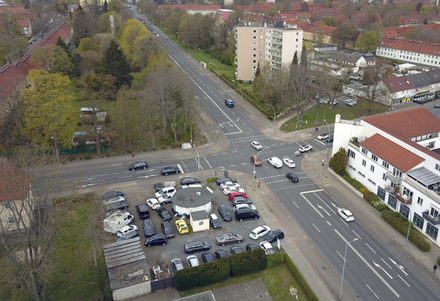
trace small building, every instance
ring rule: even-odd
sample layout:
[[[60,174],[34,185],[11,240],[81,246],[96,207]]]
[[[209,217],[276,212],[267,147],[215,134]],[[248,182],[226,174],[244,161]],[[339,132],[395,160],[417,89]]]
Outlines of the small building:
[[[211,211],[213,197],[212,193],[208,191],[206,187],[196,187],[198,188],[189,187],[189,188],[177,190],[172,199],[173,206],[173,210],[180,215],[185,215],[189,216],[192,212],[201,211],[208,213]]]
[[[209,230],[210,226],[209,225],[209,216],[207,212],[202,210],[203,211],[196,211],[191,213],[190,216],[190,223],[192,228],[194,232],[204,231],[205,230]]]
[[[149,269],[147,263],[145,254],[141,244],[139,236],[134,238],[104,245],[104,255],[107,268],[107,273],[112,293],[113,300],[125,300],[146,294],[151,292],[151,281]]]

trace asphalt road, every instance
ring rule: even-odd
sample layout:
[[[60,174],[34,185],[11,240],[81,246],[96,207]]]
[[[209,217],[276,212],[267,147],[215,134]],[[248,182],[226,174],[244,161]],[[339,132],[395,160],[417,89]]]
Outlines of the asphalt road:
[[[156,29],[160,34],[160,40],[168,52],[171,59],[181,68],[194,84],[194,92],[201,106],[229,141],[230,145],[225,151],[208,155],[200,155],[196,148],[191,157],[179,158],[175,156],[169,159],[161,157],[157,162],[149,161],[150,167],[146,170],[129,172],[127,160],[111,160],[109,164],[90,164],[82,167],[68,168],[59,168],[56,183],[66,188],[82,188],[134,181],[158,177],[157,181],[165,181],[167,177],[160,177],[160,168],[167,166],[178,166],[183,173],[206,170],[234,170],[252,174],[253,168],[249,160],[251,155],[258,153],[250,147],[250,141],[256,140],[269,147],[258,154],[264,165],[255,169],[257,178],[266,184],[284,205],[304,231],[313,241],[333,267],[341,272],[346,242],[358,239],[347,246],[347,261],[344,280],[361,300],[440,300],[438,289],[427,285],[426,277],[416,269],[410,271],[403,262],[399,262],[393,254],[400,250],[392,250],[384,246],[356,220],[348,224],[341,220],[336,212],[340,205],[310,179],[301,169],[302,156],[294,157],[293,154],[303,142],[313,146],[313,151],[326,150],[329,146],[317,140],[294,142],[279,141],[266,136],[253,124],[259,120],[248,119],[249,105],[233,93],[162,33]],[[276,169],[267,163],[267,158],[272,156],[290,156],[295,162],[297,167],[293,169],[284,166],[280,169]],[[299,177],[299,183],[294,184],[287,181],[284,174],[288,171],[294,171]],[[234,98],[237,107],[230,109],[224,105],[224,98]],[[334,279],[334,285],[339,287],[340,279]],[[335,299],[339,296],[329,296],[329,299]]]

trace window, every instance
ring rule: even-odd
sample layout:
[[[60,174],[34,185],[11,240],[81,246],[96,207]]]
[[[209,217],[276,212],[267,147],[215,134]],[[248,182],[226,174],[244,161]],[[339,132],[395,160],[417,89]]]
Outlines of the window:
[[[439,171],[440,171],[440,164],[437,163],[435,166],[435,169]]]
[[[371,184],[376,185],[376,183],[370,179],[367,180],[371,183]]]
[[[399,179],[402,175],[402,172],[399,170],[395,168],[393,168],[393,174],[395,177],[399,177]]]
[[[349,149],[348,151],[348,155],[354,159],[355,159],[355,152]]]
[[[402,204],[401,203],[399,211],[401,215],[408,219],[409,217],[409,211],[410,211],[408,207]]]
[[[408,199],[412,199],[413,193],[412,191],[405,187],[403,187],[403,195],[407,195],[408,197]]]
[[[377,192],[377,196],[383,201],[385,200],[386,193],[384,189],[378,186]]]
[[[375,168],[372,164],[370,167],[370,171],[373,172],[374,172]]]
[[[414,213],[413,220],[413,224],[417,227],[422,230],[424,225],[424,219],[416,213]]]
[[[435,218],[437,218],[439,215],[439,213],[437,209],[431,207],[430,211],[430,215]]]
[[[253,36],[253,39],[256,39],[256,36]]]
[[[368,151],[364,148],[362,148],[362,154],[363,152],[366,156],[368,153]]]
[[[382,162],[383,168],[384,166],[387,170],[389,167],[389,163],[388,163],[385,161]]]
[[[352,169],[353,171],[357,171],[356,170],[352,165],[348,165],[350,169]]]
[[[202,226],[204,223],[204,221],[199,221],[199,225]]]
[[[375,161],[378,161],[378,157],[376,155],[372,154],[371,158]]]
[[[437,228],[432,225],[428,222],[427,225],[426,230],[426,234],[432,238],[433,240],[437,240],[438,230]]]
[[[417,203],[417,205],[418,203],[421,207],[423,203],[423,198],[419,197],[418,196]]]
[[[362,173],[358,171],[358,174],[364,178],[365,178],[365,175]]]
[[[364,160],[362,160],[362,165],[365,166],[366,166],[366,161]]]
[[[395,210],[397,206],[397,200],[393,197],[395,196],[389,195],[388,200],[388,205]]]
[[[386,181],[387,179],[386,173],[383,173],[383,175],[382,179]]]

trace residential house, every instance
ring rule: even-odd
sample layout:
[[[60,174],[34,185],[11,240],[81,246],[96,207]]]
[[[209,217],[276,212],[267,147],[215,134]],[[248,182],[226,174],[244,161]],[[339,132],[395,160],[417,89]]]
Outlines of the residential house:
[[[440,225],[440,120],[428,110],[424,108],[412,109],[375,116],[367,117],[357,122],[343,120],[337,114],[334,129],[334,140],[332,150],[332,154],[338,151],[340,147],[346,149],[348,154],[347,173],[369,190],[377,195],[380,200],[390,208],[399,213],[413,223],[414,227],[440,247],[440,238],[438,234]]]
[[[31,9],[27,9],[22,6],[6,5],[2,5],[4,6],[0,6],[0,12],[7,12],[11,13],[15,15],[17,19],[17,22],[22,29],[22,33],[29,38],[32,34],[32,23],[35,19],[35,15],[33,11]]]
[[[315,58],[311,60],[310,68],[314,70],[330,72],[330,74],[335,76],[342,77],[352,75],[357,79],[362,73],[362,69],[368,66],[374,66],[376,63],[376,59],[373,54],[356,52],[352,53],[342,52],[344,51],[339,51],[332,54],[315,56]]]
[[[325,24],[313,24],[294,20],[292,21],[289,20],[285,22],[288,24],[294,24],[303,30],[303,40],[313,41],[325,44],[333,44],[331,37],[332,33],[336,28],[336,27],[324,25]]]

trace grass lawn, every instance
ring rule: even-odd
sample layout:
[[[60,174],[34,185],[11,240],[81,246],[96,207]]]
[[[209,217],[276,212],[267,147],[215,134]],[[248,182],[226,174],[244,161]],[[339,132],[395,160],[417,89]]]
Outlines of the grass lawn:
[[[298,300],[307,300],[306,296],[295,280],[285,264],[276,266],[254,274],[237,277],[231,277],[225,281],[208,286],[181,292],[182,297],[210,290],[244,282],[259,278],[261,278],[274,301],[297,300],[290,293],[291,287],[296,289],[298,296]]]
[[[302,129],[325,125],[324,119],[330,124],[335,123],[335,114],[340,114],[342,119],[351,120],[365,116],[383,113],[387,111],[387,106],[377,103],[373,103],[371,110],[371,112],[368,112],[369,103],[365,100],[358,100],[358,103],[354,106],[351,107],[339,102],[336,106],[331,106],[324,104],[319,104],[318,123],[315,123],[316,119],[316,106],[313,107],[305,111],[303,115],[303,124],[297,128]],[[297,117],[294,117],[287,121],[281,126],[281,131],[290,132],[295,130],[297,121]]]

